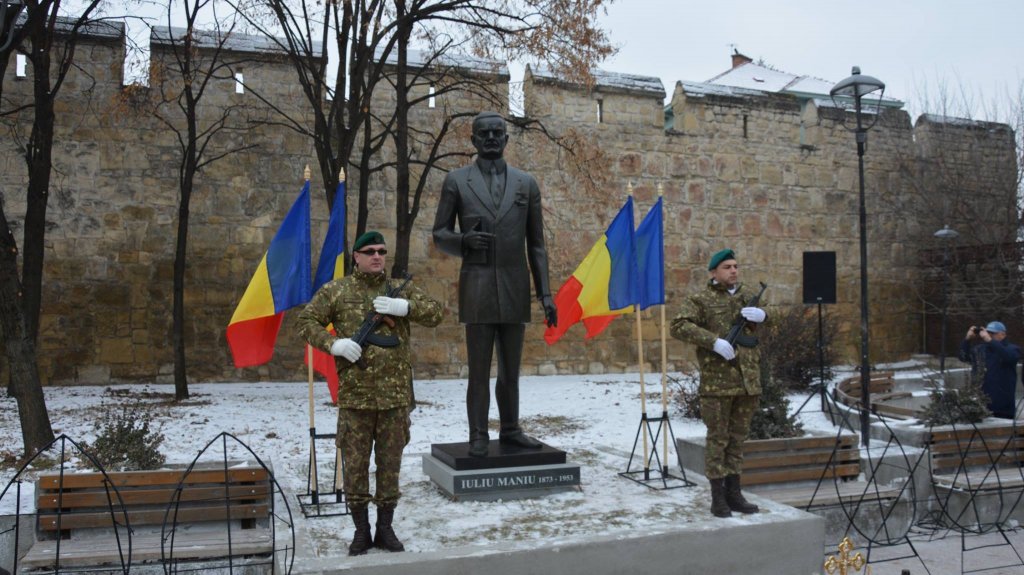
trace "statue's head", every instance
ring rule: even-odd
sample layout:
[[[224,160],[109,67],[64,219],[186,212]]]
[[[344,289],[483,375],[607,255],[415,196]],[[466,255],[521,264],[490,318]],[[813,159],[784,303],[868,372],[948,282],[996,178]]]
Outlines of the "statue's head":
[[[478,114],[473,121],[472,142],[478,153],[479,157],[486,159],[497,159],[503,157],[503,152],[508,140],[505,121],[502,116],[494,112],[485,111]]]

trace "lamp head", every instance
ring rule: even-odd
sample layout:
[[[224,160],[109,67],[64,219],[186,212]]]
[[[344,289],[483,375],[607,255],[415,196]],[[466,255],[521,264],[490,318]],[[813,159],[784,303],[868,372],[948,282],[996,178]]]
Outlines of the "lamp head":
[[[949,225],[944,225],[944,227],[933,234],[935,238],[944,239],[954,239],[959,236],[959,233],[952,229],[947,226]]]
[[[858,98],[879,90],[885,91],[885,83],[871,76],[861,74],[859,66],[853,66],[851,76],[837,83],[830,91],[830,95],[833,99],[837,96],[844,96]]]

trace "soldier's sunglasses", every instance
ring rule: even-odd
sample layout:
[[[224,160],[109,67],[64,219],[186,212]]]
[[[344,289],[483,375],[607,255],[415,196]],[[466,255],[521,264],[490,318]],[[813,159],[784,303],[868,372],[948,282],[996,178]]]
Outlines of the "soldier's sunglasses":
[[[379,255],[383,256],[387,254],[387,249],[383,248],[379,249],[357,250],[356,254],[357,253],[367,256]]]

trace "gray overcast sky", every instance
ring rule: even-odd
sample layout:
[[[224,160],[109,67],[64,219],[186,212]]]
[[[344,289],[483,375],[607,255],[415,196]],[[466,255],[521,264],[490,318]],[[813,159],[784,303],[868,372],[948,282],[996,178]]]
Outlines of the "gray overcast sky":
[[[853,65],[859,65],[863,73],[877,77],[886,84],[886,95],[904,100],[915,117],[921,110],[925,95],[937,100],[940,85],[959,92],[962,85],[974,96],[977,119],[1006,120],[988,117],[981,105],[996,101],[1005,107],[1011,92],[1016,97],[1024,77],[1024,0],[787,0],[781,1],[759,0],[616,0],[601,22],[621,52],[600,66],[607,70],[660,77],[670,98],[677,80],[705,81],[731,67],[732,46],[745,55],[792,74],[811,75],[834,83],[848,76]]]

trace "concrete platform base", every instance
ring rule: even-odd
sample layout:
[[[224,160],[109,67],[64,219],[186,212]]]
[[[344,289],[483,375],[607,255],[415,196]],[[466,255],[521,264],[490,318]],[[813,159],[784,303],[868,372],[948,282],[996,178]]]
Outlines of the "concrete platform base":
[[[822,573],[825,525],[820,517],[753,495],[752,500],[762,509],[759,513],[722,519],[709,514],[710,488],[705,478],[695,474],[687,474],[694,486],[659,491],[619,476],[629,461],[630,452],[596,444],[570,451],[568,457],[582,468],[580,489],[531,499],[492,501],[452,501],[422,470],[425,453],[407,456],[403,463],[403,499],[396,513],[396,530],[408,549],[403,554],[374,549],[364,556],[346,557],[347,542],[352,532],[350,521],[309,521],[297,524],[294,574],[445,575],[521,575],[718,574],[722,573],[807,575]]]
[[[598,536],[537,543],[531,548],[499,544],[487,548],[469,547],[422,553],[379,554],[348,558],[297,559],[293,574],[339,574],[358,573],[362,575],[452,575],[486,573],[490,575],[515,575],[556,573],[560,575],[641,574],[658,575],[740,573],[745,575],[818,574],[822,572],[824,523],[822,519],[810,514],[778,514],[780,521],[748,523],[741,519],[701,521],[665,527],[659,531],[629,535]]]

